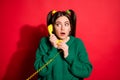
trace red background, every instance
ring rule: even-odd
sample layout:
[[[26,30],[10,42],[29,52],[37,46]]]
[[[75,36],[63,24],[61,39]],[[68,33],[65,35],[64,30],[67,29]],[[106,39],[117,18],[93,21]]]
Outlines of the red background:
[[[47,36],[46,21],[46,16],[49,11],[54,9],[57,10],[61,10],[72,9],[76,12],[77,16],[77,25],[76,36],[82,39],[85,45],[88,52],[89,58],[91,62],[93,65],[93,69],[92,73],[90,77],[85,79],[86,80],[120,80],[120,64],[119,60],[120,54],[120,21],[120,1],[118,0],[0,0],[0,80],[24,80],[29,76],[35,71],[33,65],[35,57],[35,52],[38,45],[39,41],[43,36]],[[36,77],[32,78],[36,80]]]

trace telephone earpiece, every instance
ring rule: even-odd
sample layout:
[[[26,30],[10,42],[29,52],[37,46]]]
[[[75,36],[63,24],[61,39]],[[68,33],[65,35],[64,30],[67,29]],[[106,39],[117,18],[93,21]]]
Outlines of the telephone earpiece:
[[[53,25],[51,23],[48,27],[48,31],[50,35],[52,34],[53,30]]]
[[[53,30],[53,25],[51,23],[48,27],[48,31],[50,35],[52,34]],[[59,44],[57,43],[62,42],[62,40],[57,40],[56,43]]]

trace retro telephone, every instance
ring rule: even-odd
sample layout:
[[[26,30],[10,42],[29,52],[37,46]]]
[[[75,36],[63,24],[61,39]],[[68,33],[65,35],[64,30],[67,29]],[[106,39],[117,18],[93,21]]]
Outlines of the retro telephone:
[[[53,30],[53,25],[51,23],[48,27],[48,31],[50,35],[52,34]],[[56,43],[59,44],[57,43],[62,42],[62,40],[57,40]]]

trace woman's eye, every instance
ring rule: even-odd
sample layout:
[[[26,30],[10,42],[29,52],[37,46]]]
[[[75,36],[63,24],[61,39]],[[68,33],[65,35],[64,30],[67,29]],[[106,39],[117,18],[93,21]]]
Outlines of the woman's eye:
[[[57,27],[60,27],[62,25],[60,24],[56,24]]]
[[[65,23],[65,26],[69,26],[69,23]]]

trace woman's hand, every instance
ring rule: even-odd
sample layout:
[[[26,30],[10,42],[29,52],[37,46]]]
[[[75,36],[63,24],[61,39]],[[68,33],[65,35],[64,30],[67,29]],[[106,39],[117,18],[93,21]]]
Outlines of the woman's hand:
[[[59,43],[57,37],[53,34],[51,34],[49,38],[49,39],[51,43],[55,48],[62,49],[64,54],[64,58],[66,58],[68,55],[68,44],[67,46],[66,42],[62,41],[59,41]],[[57,42],[58,42],[58,43],[57,44]]]
[[[65,59],[68,55],[68,46],[65,42],[61,41],[63,42],[59,42],[57,46],[58,49],[62,49],[63,51],[64,57]]]
[[[49,40],[54,47],[57,48],[57,43],[56,43],[58,39],[57,38],[54,34],[51,34],[49,38]]]

